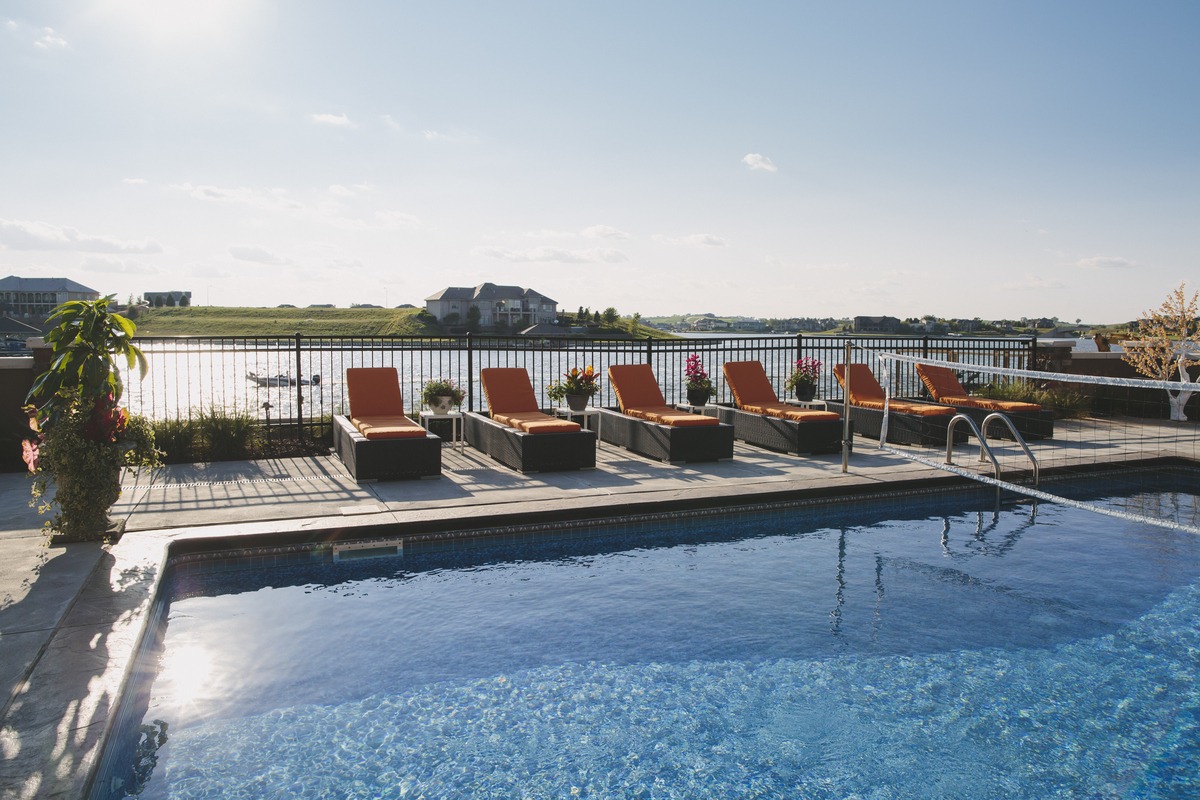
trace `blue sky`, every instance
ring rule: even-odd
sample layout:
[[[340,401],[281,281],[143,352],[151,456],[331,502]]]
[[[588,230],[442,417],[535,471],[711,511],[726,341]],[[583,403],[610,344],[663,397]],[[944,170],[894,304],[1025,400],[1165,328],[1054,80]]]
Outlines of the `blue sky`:
[[[121,299],[147,291],[190,290],[197,305],[417,304],[445,286],[492,282],[533,287],[570,309],[617,307],[622,313],[775,316],[878,315],[1125,321],[1158,304],[1183,280],[1200,289],[1200,2],[475,2],[425,3],[288,0],[9,0],[0,4],[0,166],[0,274],[69,277]]]

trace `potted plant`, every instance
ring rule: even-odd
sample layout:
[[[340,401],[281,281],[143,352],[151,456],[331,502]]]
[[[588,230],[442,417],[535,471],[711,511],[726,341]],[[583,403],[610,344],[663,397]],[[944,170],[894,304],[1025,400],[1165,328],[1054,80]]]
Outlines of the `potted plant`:
[[[44,526],[56,542],[99,540],[121,532],[119,524],[109,521],[107,512],[120,495],[120,474],[123,467],[157,466],[161,463],[150,423],[119,406],[124,386],[115,358],[124,356],[130,369],[137,365],[143,378],[147,370],[146,359],[131,341],[136,327],[128,318],[109,310],[112,295],[93,301],[70,301],[57,307],[47,321],[56,323],[44,338],[51,349],[51,367],[36,379],[26,398],[26,410],[37,439],[24,441],[24,459],[33,475],[32,500],[44,514],[58,507],[58,513]]]
[[[576,367],[565,373],[561,379],[556,379],[547,386],[547,396],[556,403],[566,402],[568,407],[574,411],[580,411],[586,408],[590,397],[599,390],[599,375],[590,365],[583,369]]]
[[[449,414],[452,408],[461,406],[466,394],[452,379],[439,378],[427,381],[423,386],[422,395],[423,403],[433,412],[439,414]]]
[[[710,398],[713,390],[712,383],[698,354],[693,353],[688,356],[685,365],[685,386],[688,403],[693,406],[704,406]]]
[[[794,393],[797,400],[806,402],[814,400],[816,389],[816,383],[822,367],[822,362],[812,357],[805,356],[796,361],[792,372],[787,379],[785,387],[788,393]]]

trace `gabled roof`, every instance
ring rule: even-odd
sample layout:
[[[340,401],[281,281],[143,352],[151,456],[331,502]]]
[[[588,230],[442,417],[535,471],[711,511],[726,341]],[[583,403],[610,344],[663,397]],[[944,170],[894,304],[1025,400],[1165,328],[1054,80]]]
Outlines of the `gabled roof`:
[[[0,279],[0,291],[31,292],[67,292],[100,295],[97,291],[67,278],[21,278],[14,275]]]
[[[524,299],[545,301],[555,303],[552,299],[548,298],[532,289],[526,289],[516,286],[497,285],[489,282],[485,282],[473,288],[469,287],[449,287],[427,298],[426,301],[449,300],[455,300],[469,302],[492,302],[506,300]]]

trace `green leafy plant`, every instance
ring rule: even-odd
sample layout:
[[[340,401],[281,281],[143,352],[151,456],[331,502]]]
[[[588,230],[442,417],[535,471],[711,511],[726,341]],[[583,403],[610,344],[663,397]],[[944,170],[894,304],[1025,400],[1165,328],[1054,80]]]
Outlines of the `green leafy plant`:
[[[576,367],[565,373],[561,379],[554,380],[546,386],[547,395],[552,401],[561,402],[567,395],[593,396],[599,389],[599,373],[590,365],[583,369]]]
[[[687,390],[711,393],[713,386],[710,378],[699,355],[693,353],[686,358],[684,375],[685,379],[685,386]]]
[[[1086,418],[1091,412],[1091,399],[1085,394],[1076,390],[1061,386],[1040,387],[1031,382],[1018,380],[992,383],[981,386],[978,391],[978,395],[993,399],[1035,403],[1054,412],[1057,418]]]
[[[257,449],[258,433],[258,426],[248,413],[229,413],[213,408],[206,412],[202,412],[196,420],[196,453],[202,460],[212,462],[221,461],[248,460]]]
[[[177,418],[153,421],[153,428],[156,444],[161,451],[164,463],[172,464],[179,463],[192,463],[195,459],[196,435],[196,426],[191,420]]]
[[[124,357],[130,369],[137,366],[142,377],[148,366],[140,350],[131,341],[136,326],[125,317],[108,310],[112,295],[95,301],[70,301],[57,307],[47,321],[56,323],[44,338],[51,348],[51,367],[36,379],[26,398],[31,430],[38,436],[23,443],[24,459],[33,477],[31,502],[44,514],[59,510],[44,526],[58,541],[81,541],[105,538],[115,530],[106,513],[119,496],[121,467],[154,467],[161,463],[150,423],[142,418],[130,415],[119,405],[124,386],[115,359]]]
[[[427,406],[431,406],[437,397],[448,396],[452,398],[452,405],[460,406],[465,398],[465,392],[451,379],[439,378],[425,382],[422,391],[422,401]]]

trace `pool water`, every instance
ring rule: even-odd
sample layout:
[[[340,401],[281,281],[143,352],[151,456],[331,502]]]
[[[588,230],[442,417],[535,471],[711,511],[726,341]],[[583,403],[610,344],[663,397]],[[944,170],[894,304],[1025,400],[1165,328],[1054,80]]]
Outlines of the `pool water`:
[[[141,798],[572,798],[933,798],[1200,797],[1200,542],[1191,534],[1146,527],[1061,506],[1017,504],[996,511],[982,495],[686,518],[648,530],[634,525],[548,544],[527,542],[406,554],[402,557],[263,570],[179,571],[174,577],[157,678],[149,690],[144,722],[166,736],[139,758]],[[1195,518],[1196,497],[1141,498]]]

